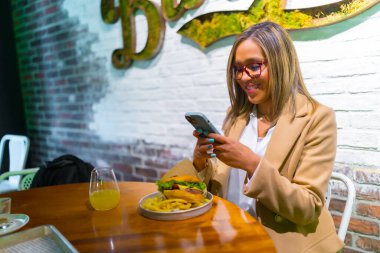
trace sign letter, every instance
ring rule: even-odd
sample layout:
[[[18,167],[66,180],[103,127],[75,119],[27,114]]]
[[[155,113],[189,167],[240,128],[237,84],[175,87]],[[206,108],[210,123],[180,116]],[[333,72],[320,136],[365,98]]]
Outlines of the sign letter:
[[[121,17],[123,44],[123,48],[114,50],[112,57],[112,62],[114,67],[120,69],[129,67],[133,60],[145,60],[155,57],[162,47],[165,31],[165,21],[163,18],[159,8],[156,4],[146,0],[120,0],[120,7],[115,7],[114,0],[102,0],[101,5],[101,11],[103,20],[107,23],[114,23]],[[140,52],[136,52],[136,37],[135,18],[135,14],[138,9],[142,11],[146,17],[148,24],[148,38],[145,47]]]

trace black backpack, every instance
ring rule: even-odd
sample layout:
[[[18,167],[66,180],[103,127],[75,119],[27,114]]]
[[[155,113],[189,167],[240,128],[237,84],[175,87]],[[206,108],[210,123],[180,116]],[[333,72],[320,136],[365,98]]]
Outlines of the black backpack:
[[[41,167],[36,174],[31,184],[31,188],[55,185],[76,183],[85,182],[90,182],[91,174],[92,169],[93,170],[94,166],[89,163],[85,162],[77,157],[71,154],[67,154],[59,157],[51,161],[46,162],[46,165],[42,166]]]

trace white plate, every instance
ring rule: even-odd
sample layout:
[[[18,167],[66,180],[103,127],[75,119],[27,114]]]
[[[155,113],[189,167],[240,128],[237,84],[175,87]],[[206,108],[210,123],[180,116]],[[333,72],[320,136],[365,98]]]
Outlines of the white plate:
[[[6,234],[13,232],[19,229],[28,223],[30,217],[24,214],[0,214],[0,220],[1,218],[5,218],[9,221],[6,223],[1,223],[0,226],[0,236]]]
[[[139,208],[141,212],[142,215],[148,218],[154,219],[157,220],[182,220],[187,219],[198,216],[208,211],[212,206],[213,195],[209,192],[207,193],[206,198],[210,200],[209,201],[198,207],[187,209],[189,210],[182,210],[167,212],[160,212],[148,210],[143,208],[142,205],[146,199],[151,198],[153,198],[162,193],[158,192],[154,192],[143,197],[139,202]]]

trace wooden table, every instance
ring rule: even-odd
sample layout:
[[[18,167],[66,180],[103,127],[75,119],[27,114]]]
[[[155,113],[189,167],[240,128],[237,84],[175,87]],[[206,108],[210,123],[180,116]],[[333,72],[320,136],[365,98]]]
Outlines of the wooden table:
[[[50,224],[55,226],[73,245],[80,252],[228,252],[275,252],[274,245],[263,228],[255,219],[235,205],[221,198],[214,196],[213,205],[211,209],[203,215],[182,221],[159,221],[146,218],[140,215],[138,211],[138,202],[142,196],[156,191],[156,185],[152,183],[130,182],[120,182],[121,201],[118,207],[109,211],[94,211],[88,200],[88,183],[53,186],[34,189],[0,195],[0,197],[8,196],[12,198],[12,213],[24,213],[30,217],[30,221],[22,230],[42,225]]]

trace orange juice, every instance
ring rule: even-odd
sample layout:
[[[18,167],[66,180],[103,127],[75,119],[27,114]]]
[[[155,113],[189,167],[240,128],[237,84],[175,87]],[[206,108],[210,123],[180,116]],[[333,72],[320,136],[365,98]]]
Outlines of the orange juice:
[[[117,206],[120,200],[120,195],[119,191],[112,189],[108,189],[106,190],[96,191],[91,194],[90,197],[90,202],[94,209],[97,210],[103,211],[105,210],[109,210]]]

